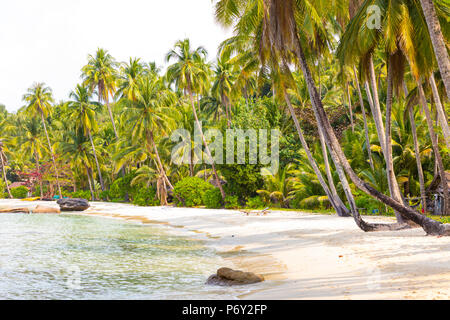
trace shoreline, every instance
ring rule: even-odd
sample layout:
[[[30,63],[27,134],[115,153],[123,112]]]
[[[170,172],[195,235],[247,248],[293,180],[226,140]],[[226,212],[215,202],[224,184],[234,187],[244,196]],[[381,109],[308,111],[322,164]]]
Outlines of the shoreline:
[[[238,297],[242,299],[443,299],[450,299],[450,238],[426,236],[422,229],[365,233],[358,229],[352,218],[341,218],[336,216],[287,211],[270,211],[265,215],[246,214],[240,211],[165,207],[139,207],[128,204],[93,202],[88,210],[71,214],[109,217],[144,223],[161,224],[205,238],[206,245],[213,247],[223,258],[237,269],[261,274],[267,279],[260,284],[245,286],[249,293]],[[1,200],[0,205],[12,205],[31,206],[40,202]],[[367,221],[392,222],[390,217],[364,216]],[[51,202],[47,205],[57,205]]]

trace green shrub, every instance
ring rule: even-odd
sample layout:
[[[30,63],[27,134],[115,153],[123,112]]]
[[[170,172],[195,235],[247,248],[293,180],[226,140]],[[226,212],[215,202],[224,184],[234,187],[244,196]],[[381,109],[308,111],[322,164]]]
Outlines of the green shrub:
[[[215,188],[208,190],[204,193],[203,200],[204,205],[208,208],[215,209],[222,208],[223,206],[223,201],[220,189],[215,187]]]
[[[203,204],[203,197],[206,191],[210,190],[214,187],[211,184],[197,177],[187,177],[178,182],[174,187],[174,200],[177,206],[183,205],[189,207],[199,206]],[[181,204],[179,198],[181,199],[182,203]]]
[[[91,200],[91,195],[90,191],[84,190],[79,190],[75,192],[72,192],[70,195],[71,198],[79,198],[89,200]]]
[[[239,197],[237,196],[226,196],[225,201],[225,208],[228,209],[239,209],[240,207],[239,201]]]
[[[266,207],[266,206],[265,202],[260,198],[262,197],[256,196],[258,197],[249,198],[246,204],[247,207],[253,209],[261,209]]]
[[[156,195],[156,190],[152,187],[141,187],[135,194],[132,203],[136,205],[143,206],[159,206],[160,202]]]
[[[27,188],[24,186],[20,186],[11,189],[11,193],[13,197],[13,198],[20,199],[26,198],[28,193],[28,188]]]

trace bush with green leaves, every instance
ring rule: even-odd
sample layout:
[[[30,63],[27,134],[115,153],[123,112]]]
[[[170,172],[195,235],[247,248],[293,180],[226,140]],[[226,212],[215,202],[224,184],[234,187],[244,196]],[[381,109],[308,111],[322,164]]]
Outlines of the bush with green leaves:
[[[139,186],[131,186],[131,182],[136,175],[135,171],[134,171],[127,174],[123,177],[117,179],[113,182],[107,195],[110,200],[114,202],[125,201],[125,195],[128,193],[129,196],[131,196],[138,192]]]
[[[248,199],[246,205],[247,208],[254,209],[262,209],[266,207],[266,203],[260,198],[262,197],[256,196],[258,197],[253,197]]]
[[[75,192],[72,192],[70,195],[71,198],[79,198],[89,200],[91,200],[91,195],[90,191],[86,190],[79,190]]]
[[[18,199],[22,199],[27,197],[28,192],[28,188],[27,188],[24,186],[18,186],[20,187],[11,188],[11,193],[13,197],[13,198]]]
[[[224,186],[225,193],[230,195],[234,195],[238,196],[241,201],[248,198],[256,195],[256,191],[263,188],[264,184],[264,180],[261,174],[261,165],[244,164],[240,165],[241,164],[225,165],[226,164],[218,166],[221,173],[227,182]]]
[[[155,188],[151,187],[140,187],[136,193],[135,192],[134,197],[132,203],[136,205],[143,206],[158,206],[160,205],[160,201],[157,197]]]
[[[221,193],[219,188],[215,187],[215,188],[208,190],[204,193],[203,200],[204,205],[208,208],[212,209],[216,209],[224,207],[223,206],[223,201]]]
[[[239,197],[237,196],[226,196],[225,199],[225,208],[228,209],[238,209],[241,207],[239,203]]]
[[[179,181],[174,187],[174,201],[177,206],[185,206],[190,207],[199,206],[204,204],[203,199],[205,192],[214,188],[211,184],[198,177],[188,177]]]

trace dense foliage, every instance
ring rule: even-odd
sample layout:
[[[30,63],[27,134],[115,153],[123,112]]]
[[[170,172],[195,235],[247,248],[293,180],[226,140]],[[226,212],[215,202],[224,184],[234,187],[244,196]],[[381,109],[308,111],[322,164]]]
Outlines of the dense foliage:
[[[383,20],[378,32],[362,27],[368,16],[365,10],[370,0],[347,11],[348,6],[331,6],[320,1],[311,1],[307,10],[295,8],[299,42],[305,53],[303,68],[308,67],[332,129],[356,178],[338,174],[336,159],[330,151],[329,132],[322,132],[315,106],[310,97],[311,85],[306,79],[293,49],[287,53],[277,43],[267,44],[275,38],[263,39],[260,30],[270,30],[260,5],[266,1],[223,1],[216,1],[216,17],[222,24],[235,27],[233,37],[224,41],[215,57],[209,58],[203,47],[194,48],[188,39],[177,42],[167,55],[168,71],[163,75],[160,67],[137,58],[118,63],[104,48],[91,55],[81,70],[82,83],[76,86],[66,101],[55,102],[50,88],[43,83],[35,83],[24,96],[24,107],[12,114],[0,107],[0,152],[3,170],[0,191],[5,197],[23,198],[28,193],[24,187],[8,189],[7,184],[23,180],[35,196],[52,197],[58,194],[81,198],[131,202],[138,205],[164,205],[171,201],[180,206],[205,206],[209,208],[239,208],[243,206],[258,209],[268,206],[304,209],[336,209],[339,202],[348,208],[350,200],[367,213],[392,212],[386,205],[361,190],[354,182],[357,177],[384,195],[392,195],[392,183],[404,202],[431,197],[430,184],[450,166],[448,127],[449,96],[439,70],[422,11],[410,1],[397,1],[394,7],[385,6],[382,13],[396,18]],[[216,129],[226,138],[226,129],[278,129],[281,133],[278,172],[262,175],[262,164],[218,164],[214,166],[207,162],[214,140],[210,137],[200,138],[209,129]],[[188,155],[188,161],[180,164],[171,157],[176,143],[170,138],[177,129],[184,129],[192,138],[176,152]],[[436,0],[436,8],[445,41],[449,41],[448,9]],[[431,201],[425,209],[432,210]]]

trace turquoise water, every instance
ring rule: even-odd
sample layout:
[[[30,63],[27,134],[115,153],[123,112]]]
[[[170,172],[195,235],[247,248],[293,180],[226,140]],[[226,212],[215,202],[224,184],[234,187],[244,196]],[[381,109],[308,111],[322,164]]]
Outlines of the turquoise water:
[[[223,264],[223,260],[211,249],[205,246],[202,241],[177,235],[166,227],[131,223],[118,220],[96,217],[69,215],[37,215],[3,214],[0,219],[0,299],[212,299],[216,298],[227,299],[235,298],[238,293],[235,289],[203,285],[208,276]]]

